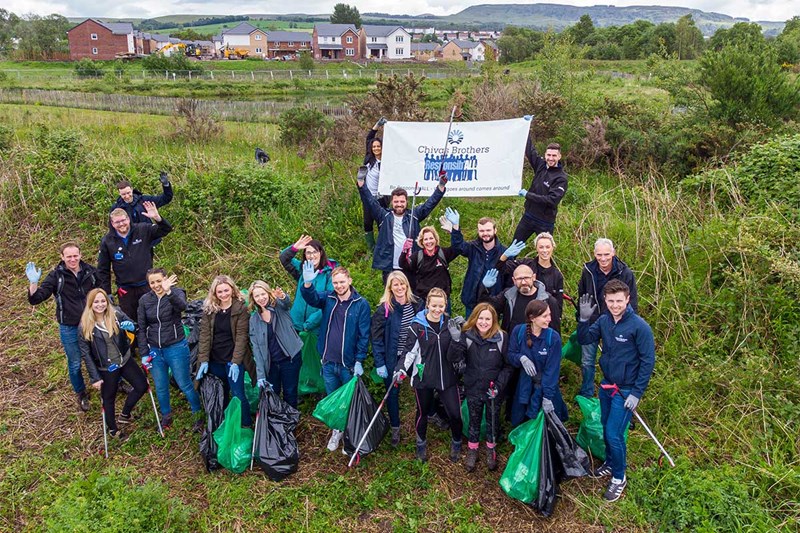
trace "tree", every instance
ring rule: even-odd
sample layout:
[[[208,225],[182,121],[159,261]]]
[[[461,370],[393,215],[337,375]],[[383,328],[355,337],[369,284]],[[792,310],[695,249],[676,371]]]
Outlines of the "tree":
[[[193,29],[189,28],[185,28],[177,32],[172,32],[171,35],[180,39],[192,41],[205,40],[211,40],[212,34],[204,34],[200,33]]]
[[[48,16],[28,15],[17,25],[17,34],[20,39],[19,50],[26,58],[53,59],[56,55],[69,53],[69,47],[66,32],[73,26],[64,16],[53,14]]]
[[[308,50],[304,50],[299,53],[299,65],[302,70],[313,70],[315,65],[311,52]]]
[[[782,64],[795,64],[800,62],[800,17],[796,16],[787,21],[783,30],[778,36],[775,41],[775,45],[778,52],[778,61]]]
[[[718,51],[726,47],[746,43],[748,47],[761,47],[766,44],[760,24],[752,23],[738,22],[728,29],[719,29],[712,36],[709,41],[709,48]]]
[[[592,19],[588,14],[584,14],[580,18],[578,22],[565,30],[572,38],[573,42],[577,45],[584,45],[589,37],[594,33],[595,29]]]
[[[352,6],[342,3],[337,3],[334,7],[334,11],[330,18],[330,23],[343,24],[352,24],[359,28],[361,27],[362,22],[360,14],[356,6]]]
[[[5,9],[0,8],[0,54],[5,55],[13,51],[13,38],[15,34],[16,27],[20,20],[18,16],[5,10]]]
[[[680,17],[675,26],[675,45],[677,48],[678,59],[694,59],[700,55],[704,43],[704,39],[702,33],[695,23],[691,14]]]
[[[443,41],[439,38],[437,37],[435,33],[430,33],[423,35],[423,36],[420,40],[421,43],[435,43],[442,44]]]
[[[534,30],[509,25],[505,27],[503,34],[497,42],[498,47],[500,50],[500,61],[503,63],[511,63],[523,61],[531,59],[541,50],[544,44],[544,37],[542,33]]]

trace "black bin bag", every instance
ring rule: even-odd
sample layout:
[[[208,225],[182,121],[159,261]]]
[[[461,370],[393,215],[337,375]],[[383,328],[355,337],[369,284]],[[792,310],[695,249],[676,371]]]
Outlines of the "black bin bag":
[[[206,469],[210,472],[221,467],[217,460],[217,445],[213,437],[213,433],[221,424],[224,418],[224,388],[221,380],[214,375],[206,374],[201,381],[199,389],[201,398],[207,415],[207,422],[200,439],[199,445],[201,457],[203,457]]]
[[[266,389],[261,395],[258,414],[258,426],[255,438],[255,452],[254,459],[259,466],[272,481],[281,481],[297,470],[299,461],[299,450],[294,431],[299,422],[300,412],[286,403],[274,392]]]
[[[378,405],[372,397],[362,380],[359,376],[351,401],[350,408],[344,435],[344,449],[347,454],[352,456],[355,451],[356,447],[363,437],[371,420],[378,410]],[[389,421],[383,413],[379,413],[367,436],[359,449],[359,457],[363,457],[376,449],[389,430]]]

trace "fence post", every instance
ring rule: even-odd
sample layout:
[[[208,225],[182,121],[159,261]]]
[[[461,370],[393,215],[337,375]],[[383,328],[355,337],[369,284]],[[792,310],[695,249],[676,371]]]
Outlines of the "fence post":
[[[271,80],[274,80],[274,73],[271,69],[270,71],[270,74]]]
[[[362,70],[360,68],[359,70],[359,77],[361,78],[363,74]]]
[[[255,81],[254,73],[255,72],[251,71],[251,77],[252,81]]]
[[[235,72],[233,70],[231,71],[232,79],[235,79]]]
[[[312,70],[309,69],[308,74],[308,75],[311,80],[312,76]]]
[[[188,77],[191,82],[192,76],[192,72],[190,69],[188,72]]]
[[[168,80],[169,80],[169,73],[166,69],[165,71],[165,79]]]
[[[290,78],[291,79],[293,79],[293,74],[291,69],[289,70]]]
[[[211,80],[214,80],[214,74],[213,70],[211,71],[209,71],[210,76]]]
[[[143,69],[142,74],[143,72],[143,76],[142,79],[145,80],[146,78],[146,70]]]
[[[326,68],[326,79],[329,79],[329,72]]]

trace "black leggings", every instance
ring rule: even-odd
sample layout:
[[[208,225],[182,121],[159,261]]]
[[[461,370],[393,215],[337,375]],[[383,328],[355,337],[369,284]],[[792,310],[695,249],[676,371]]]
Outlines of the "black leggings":
[[[452,440],[459,442],[462,440],[462,422],[460,410],[460,400],[458,391],[458,387],[454,385],[446,390],[438,392],[439,398],[447,414],[451,432]],[[427,432],[428,416],[435,414],[434,395],[434,389],[426,388],[418,389],[414,389],[416,399],[417,407],[415,422],[417,437],[419,441],[426,441]]]
[[[485,394],[482,398],[467,398],[467,403],[469,414],[468,438],[470,443],[480,443],[480,431],[484,408],[486,406],[486,442],[492,444],[497,443],[497,435],[499,431],[500,418],[499,417],[502,403],[499,398],[495,398],[492,402]],[[492,411],[492,405],[494,405],[494,409]]]
[[[126,363],[120,369],[113,372],[99,371],[102,380],[101,393],[105,414],[106,424],[112,432],[118,431],[115,412],[115,400],[119,384],[120,375],[132,385],[133,391],[128,394],[121,414],[129,415],[135,405],[148,389],[147,379],[140,367],[134,362],[134,358],[130,357]]]
[[[363,225],[365,233],[372,233],[375,221],[366,203],[362,202],[363,218]],[[380,206],[385,208],[389,208],[389,196],[379,196],[377,199]]]

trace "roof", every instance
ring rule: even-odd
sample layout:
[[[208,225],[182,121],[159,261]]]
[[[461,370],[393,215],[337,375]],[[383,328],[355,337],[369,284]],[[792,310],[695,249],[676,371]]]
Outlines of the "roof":
[[[471,41],[452,39],[454,40],[449,41],[454,43],[462,49],[469,49],[477,47],[477,46],[482,43]]]
[[[334,37],[342,35],[349,30],[350,30],[357,34],[356,26],[352,24],[341,24],[319,23],[314,25],[319,36],[323,36]]]
[[[108,23],[101,21],[97,19],[90,18],[85,20],[74,27],[70,30],[68,32],[90,20],[95,23],[109,30],[112,34],[119,35],[126,35],[134,33],[133,25],[129,22],[115,23]]]
[[[440,45],[436,43],[411,43],[411,51],[435,51]]]
[[[380,49],[387,50],[388,48],[387,44],[383,43],[367,43],[366,46],[369,49]]]
[[[312,39],[312,34],[305,32],[272,31],[267,32],[268,41],[281,42],[293,42],[297,41],[302,42],[310,42]]]
[[[233,28],[224,30],[221,33],[224,35],[248,35],[260,29],[247,22],[242,22]],[[262,32],[265,30],[261,30]]]
[[[497,44],[493,41],[489,40],[482,41],[485,45],[497,50],[499,49]]]
[[[325,43],[323,44],[319,44],[319,46],[318,46],[320,50],[342,50],[343,48],[341,44],[335,44]]]
[[[401,26],[377,25],[362,25],[361,29],[364,30],[367,36],[376,37],[386,37],[398,30],[405,31]]]
[[[156,41],[161,42],[165,42],[169,41],[170,37],[171,36],[167,35],[151,33],[149,38]]]

